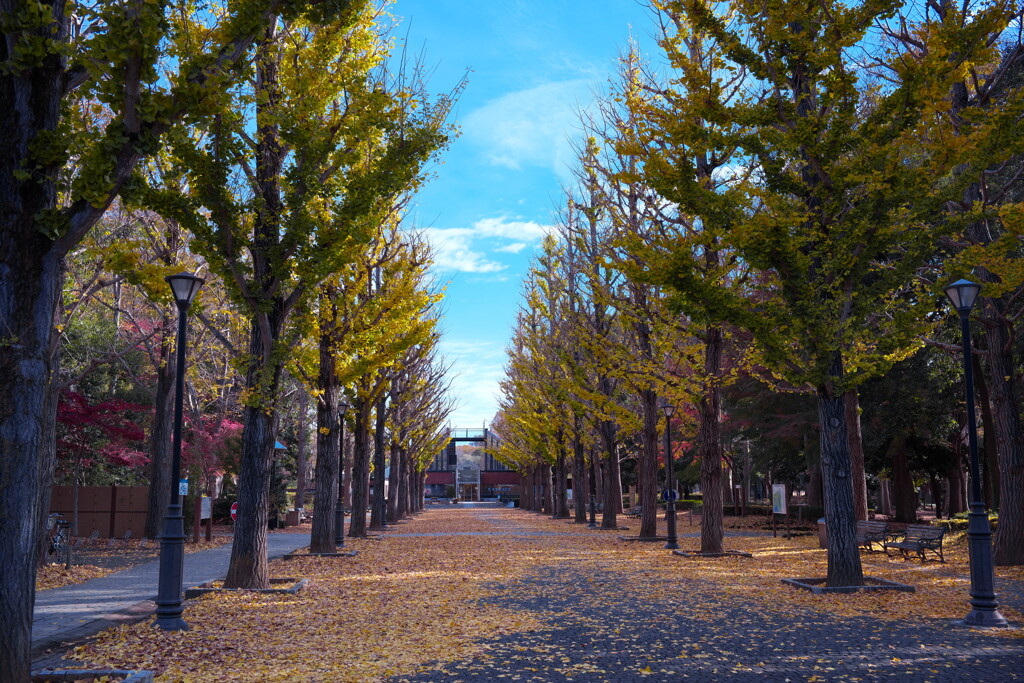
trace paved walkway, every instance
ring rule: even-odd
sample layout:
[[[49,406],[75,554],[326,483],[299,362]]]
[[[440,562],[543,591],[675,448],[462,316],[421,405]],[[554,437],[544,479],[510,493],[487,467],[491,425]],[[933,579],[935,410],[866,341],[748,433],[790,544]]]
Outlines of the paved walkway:
[[[751,682],[872,681],[899,679],[900,683],[1004,683],[1024,680],[1024,641],[983,634],[947,620],[891,620],[838,616],[797,607],[769,611],[740,593],[724,593],[720,584],[694,577],[644,574],[643,582],[634,581],[644,567],[601,561],[586,570],[566,547],[543,562],[538,546],[558,546],[559,539],[524,515],[488,509],[466,509],[465,514],[486,522],[492,529],[482,532],[388,533],[389,543],[438,544],[439,550],[450,551],[443,536],[500,536],[503,552],[529,551],[533,566],[527,577],[514,585],[498,585],[490,603],[535,615],[544,627],[485,640],[483,654],[468,661],[425,663],[419,674],[392,678],[391,683],[530,681],[622,682],[641,681],[747,681]],[[116,622],[151,614],[157,583],[156,561],[80,585],[38,594],[33,635],[34,651],[41,653],[107,628]],[[186,587],[225,576],[230,546],[185,556]],[[307,534],[269,533],[269,554],[274,557],[309,544]],[[1024,609],[1021,582],[999,581],[1000,603]],[[36,658],[36,669],[59,662],[59,654]],[[611,538],[583,529],[560,535]],[[521,536],[523,549],[507,544],[510,536]],[[749,534],[730,530],[727,535]]]
[[[473,659],[429,665],[417,676],[392,678],[390,683],[435,683],[442,680],[466,683],[575,681],[589,683],[676,682],[681,681],[766,683],[898,680],[902,683],[1007,683],[1024,680],[1024,641],[1004,639],[967,628],[954,621],[886,620],[862,617],[843,617],[800,608],[766,611],[762,605],[722,591],[720,586],[695,578],[651,576],[642,592],[623,591],[635,569],[608,568],[584,572],[571,559],[557,564],[537,564],[528,579],[512,588],[497,586],[498,594],[487,601],[505,608],[540,615],[547,627],[534,632],[512,634],[484,641],[485,655]],[[999,580],[1002,604],[1024,609],[1020,582]],[[524,538],[541,536],[537,531],[496,515],[489,520],[502,536],[518,529]],[[666,597],[670,584],[677,589],[681,580],[686,600]],[[727,530],[727,537],[751,534]]]
[[[51,653],[62,645],[76,641],[122,622],[142,618],[154,612],[159,572],[159,559],[80,584],[37,592],[32,629],[33,670],[49,665],[54,659]],[[225,578],[229,564],[231,543],[220,547],[189,554],[184,557],[183,588]],[[309,534],[269,532],[268,537],[268,555],[272,560],[298,548],[309,546]]]

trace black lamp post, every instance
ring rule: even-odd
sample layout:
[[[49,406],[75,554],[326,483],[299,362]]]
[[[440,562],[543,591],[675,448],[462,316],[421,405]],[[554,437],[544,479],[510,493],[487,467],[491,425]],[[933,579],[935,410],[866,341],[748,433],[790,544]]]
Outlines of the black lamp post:
[[[674,459],[671,446],[671,418],[674,412],[674,406],[667,403],[662,406],[666,420],[665,443],[666,467],[666,484],[665,495],[667,506],[667,536],[666,549],[679,549],[676,525],[675,484]]]
[[[347,401],[341,401],[338,407],[339,414],[338,421],[340,433],[339,440],[339,454],[338,485],[335,515],[335,540],[336,548],[340,548],[344,547],[344,501],[343,492],[344,452],[344,429],[345,427],[344,418],[350,405]]]
[[[998,610],[998,605],[994,591],[994,573],[992,555],[991,530],[984,503],[976,435],[976,424],[969,316],[982,285],[961,279],[946,287],[945,292],[960,316],[966,389],[969,450],[970,459],[971,495],[968,529],[971,587],[970,591],[972,610],[964,619],[966,625],[981,627],[1007,627],[1008,623]]]
[[[182,593],[184,542],[185,538],[180,493],[180,470],[187,316],[188,308],[204,282],[202,278],[183,272],[166,278],[172,290],[178,309],[178,323],[176,349],[175,409],[172,451],[171,494],[160,539],[161,545],[155,625],[163,630],[187,630],[188,626],[182,617],[183,610]]]

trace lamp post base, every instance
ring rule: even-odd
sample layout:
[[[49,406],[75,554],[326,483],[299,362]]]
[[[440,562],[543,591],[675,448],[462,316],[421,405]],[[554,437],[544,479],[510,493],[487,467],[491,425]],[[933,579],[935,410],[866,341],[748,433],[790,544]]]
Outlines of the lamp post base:
[[[664,548],[674,550],[679,549],[676,527],[676,513],[674,500],[667,503],[667,541]]]
[[[994,564],[992,556],[992,539],[990,522],[982,504],[972,501],[968,518],[968,539],[971,581],[971,611],[964,619],[965,625],[982,628],[1000,628],[1008,626],[1008,622],[998,610],[998,604],[994,590]]]
[[[974,609],[964,619],[964,624],[968,626],[979,628],[1009,628],[1008,622],[998,610],[980,610]]]
[[[168,507],[165,517],[164,530],[160,537],[161,544],[158,589],[155,626],[163,630],[172,631],[188,630],[188,626],[182,617],[183,609],[182,591],[184,544],[185,538],[181,505],[172,503]]]

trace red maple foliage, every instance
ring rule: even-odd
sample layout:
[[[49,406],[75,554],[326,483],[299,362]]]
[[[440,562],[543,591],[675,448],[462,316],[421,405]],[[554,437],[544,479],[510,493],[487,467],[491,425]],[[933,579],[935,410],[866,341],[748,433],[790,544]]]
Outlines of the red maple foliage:
[[[143,450],[146,436],[145,431],[135,420],[152,413],[151,408],[118,399],[110,399],[94,402],[82,394],[72,391],[64,391],[60,397],[57,410],[58,427],[56,445],[58,461],[65,467],[70,461],[77,461],[82,467],[89,467],[95,458],[111,465],[137,468],[148,464],[150,458]]]

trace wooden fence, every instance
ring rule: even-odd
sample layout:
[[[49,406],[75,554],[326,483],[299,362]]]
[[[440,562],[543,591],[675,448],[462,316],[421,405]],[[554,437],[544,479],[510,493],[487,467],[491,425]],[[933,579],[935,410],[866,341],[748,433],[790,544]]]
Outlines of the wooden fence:
[[[133,538],[140,538],[144,532],[149,490],[149,486],[80,486],[78,490],[78,528],[72,530],[75,536],[89,536],[97,529],[102,537],[121,538],[129,530]],[[74,521],[74,486],[54,486],[49,511],[60,513],[69,521]]]

